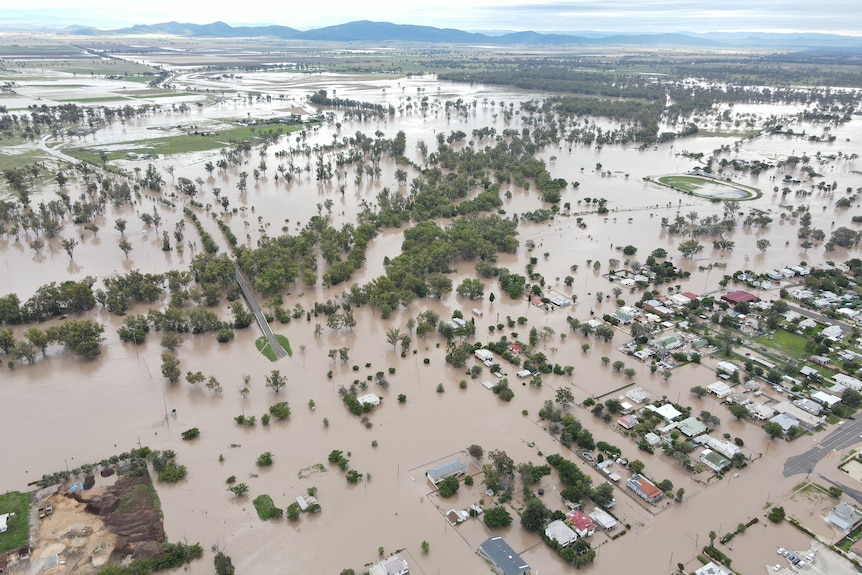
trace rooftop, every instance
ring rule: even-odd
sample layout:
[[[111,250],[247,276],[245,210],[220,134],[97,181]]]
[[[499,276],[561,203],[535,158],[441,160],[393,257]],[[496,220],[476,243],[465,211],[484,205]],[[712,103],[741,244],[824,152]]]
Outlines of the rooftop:
[[[531,571],[530,567],[501,537],[497,536],[488,539],[480,545],[478,552],[492,563],[501,575],[529,575]]]

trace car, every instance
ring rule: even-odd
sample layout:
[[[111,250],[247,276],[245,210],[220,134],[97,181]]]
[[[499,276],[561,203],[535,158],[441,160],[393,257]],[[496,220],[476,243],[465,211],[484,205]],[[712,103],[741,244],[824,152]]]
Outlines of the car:
[[[794,563],[795,559],[796,561],[796,556],[792,554],[788,554],[786,557],[790,563]]]
[[[781,569],[781,565],[780,564],[776,564],[773,568],[773,571],[779,571]]]
[[[784,555],[786,551],[785,550],[783,547],[779,547],[777,550],[777,554],[782,555]]]
[[[785,551],[781,554],[785,557],[788,557],[790,554],[791,553],[787,550],[783,550]]]
[[[589,452],[584,451],[581,455],[583,459],[590,462],[595,461],[595,457]]]
[[[800,568],[802,568],[806,566],[806,565],[805,561],[801,560],[798,560],[798,561],[795,565]]]

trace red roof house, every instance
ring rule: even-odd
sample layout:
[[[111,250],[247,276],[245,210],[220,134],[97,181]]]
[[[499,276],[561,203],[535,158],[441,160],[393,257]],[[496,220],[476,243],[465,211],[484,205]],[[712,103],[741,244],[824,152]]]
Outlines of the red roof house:
[[[573,510],[566,514],[566,519],[571,525],[579,537],[585,537],[593,535],[596,529],[596,526],[592,519],[587,515],[577,510]]]
[[[692,300],[695,300],[699,299],[699,296],[691,292],[687,291],[683,292],[682,291],[682,295]]]

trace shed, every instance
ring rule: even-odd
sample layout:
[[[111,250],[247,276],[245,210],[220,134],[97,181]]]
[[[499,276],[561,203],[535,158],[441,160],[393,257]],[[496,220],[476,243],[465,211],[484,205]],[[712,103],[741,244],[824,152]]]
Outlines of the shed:
[[[817,391],[811,394],[811,399],[818,402],[822,404],[830,407],[841,401],[838,397],[821,391]]]
[[[3,514],[0,514],[0,533],[5,533],[8,529],[8,521],[15,517],[15,513],[7,513]]]
[[[477,550],[477,553],[489,561],[494,571],[500,575],[530,575],[531,571],[531,567],[504,541],[502,537],[492,537],[483,542]]]
[[[595,523],[599,527],[604,530],[609,530],[616,526],[618,522],[614,517],[602,509],[597,507],[588,515]]]
[[[727,302],[732,305],[745,302],[756,302],[760,299],[755,295],[741,290],[732,292],[722,295],[720,299]]]
[[[453,476],[455,477],[466,474],[466,464],[458,458],[454,460],[430,469],[426,471],[426,476],[435,486],[445,479]]]

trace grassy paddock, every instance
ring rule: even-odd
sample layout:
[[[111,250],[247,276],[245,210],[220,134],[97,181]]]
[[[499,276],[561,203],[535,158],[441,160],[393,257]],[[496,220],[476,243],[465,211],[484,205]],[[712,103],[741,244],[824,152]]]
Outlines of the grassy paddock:
[[[804,348],[807,342],[806,338],[782,329],[776,329],[771,338],[768,336],[759,336],[754,339],[756,343],[778,350],[787,356],[797,360],[805,360],[812,354]]]
[[[131,152],[142,154],[174,155],[179,154],[212,150],[230,146],[230,142],[247,139],[254,139],[264,133],[268,133],[270,129],[286,134],[302,129],[302,126],[286,125],[275,125],[255,127],[238,127],[205,134],[185,134],[125,142],[116,145],[123,149],[107,151],[107,160],[125,159],[125,154]],[[98,163],[102,163],[97,148],[79,148],[67,150],[68,154],[79,159]]]
[[[18,492],[9,492],[4,494],[0,495],[0,514],[13,512],[17,515],[7,522],[8,530],[4,533],[0,535],[0,553],[15,549],[27,544],[29,539],[29,508],[31,500],[30,494]]]
[[[758,190],[745,186],[729,183],[719,180],[689,175],[668,175],[652,180],[661,185],[685,193],[708,199],[717,200],[731,199],[741,201],[759,198],[761,194]],[[739,197],[724,197],[718,192],[723,189],[736,193]],[[711,194],[710,189],[714,190]]]

